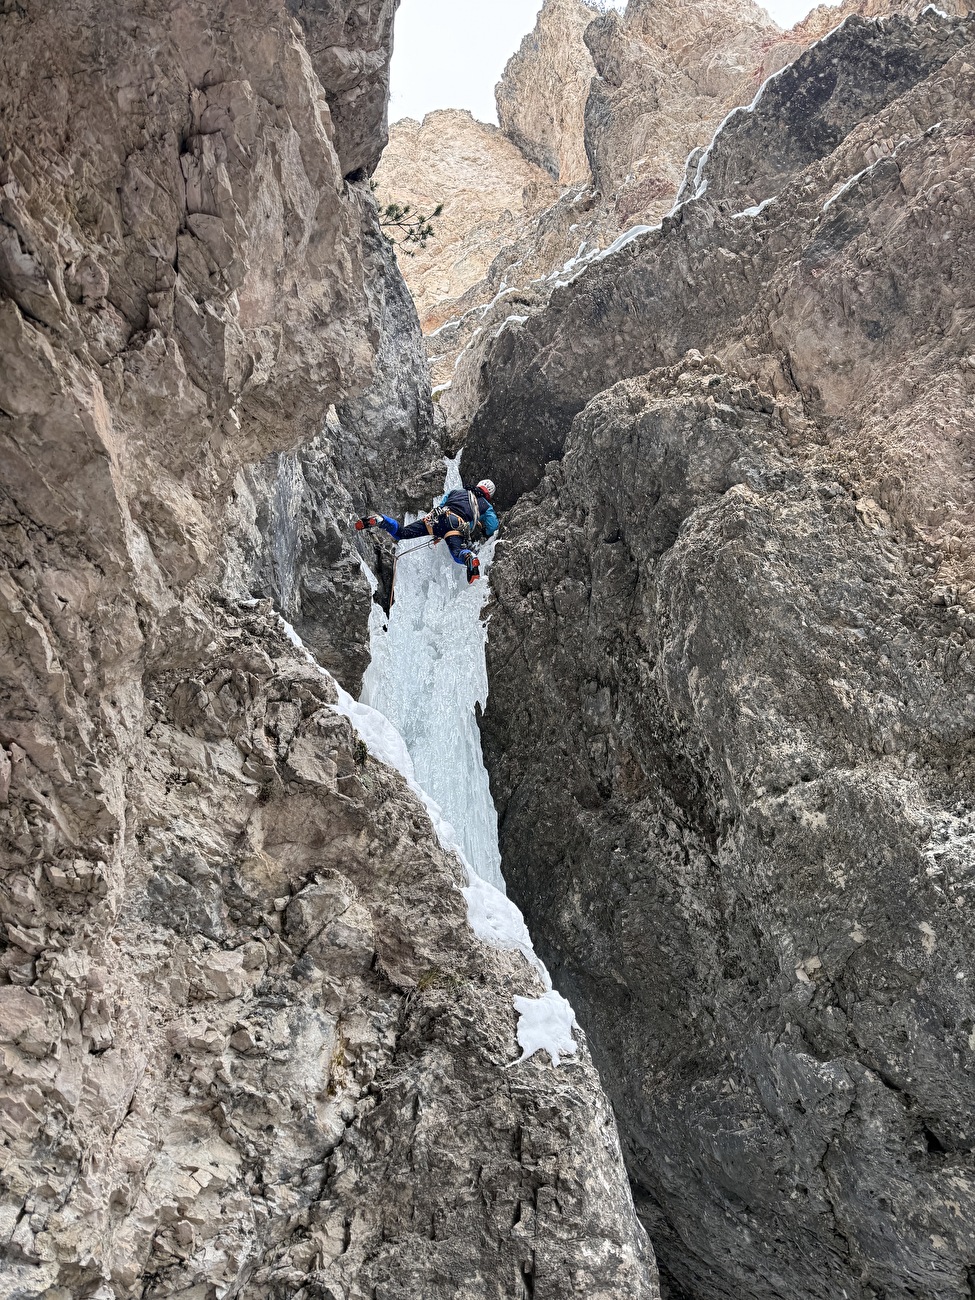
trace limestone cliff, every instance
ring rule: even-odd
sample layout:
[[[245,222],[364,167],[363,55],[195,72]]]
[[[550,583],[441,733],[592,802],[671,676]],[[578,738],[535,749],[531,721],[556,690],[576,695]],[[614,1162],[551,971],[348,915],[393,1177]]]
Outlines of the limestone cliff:
[[[425,333],[434,332],[449,321],[479,314],[504,284],[526,285],[541,267],[544,274],[565,260],[566,223],[549,215],[562,210],[558,194],[570,183],[588,187],[589,170],[584,141],[585,103],[594,69],[583,35],[596,10],[584,0],[544,0],[534,28],[511,59],[496,90],[501,129],[474,120],[468,112],[446,111],[428,114],[422,125],[407,119],[393,125],[389,145],[376,176],[381,201],[409,202],[427,213],[443,202],[445,211],[435,223],[436,235],[426,249],[400,258],[401,269],[418,306]],[[430,349],[435,384],[449,378],[457,354],[471,332],[450,327]],[[504,267],[520,262],[507,278]]]
[[[475,120],[468,111],[444,110],[427,114],[422,124],[407,118],[393,125],[389,147],[376,173],[377,195],[381,203],[410,204],[415,212],[429,213],[442,203],[444,211],[435,221],[435,238],[425,247],[401,251],[400,264],[415,301],[425,331],[434,330],[454,313],[453,300],[484,279],[498,254],[525,234],[534,218],[556,198],[558,190],[550,175],[527,157],[497,128]]]
[[[506,66],[496,90],[497,113],[501,129],[529,159],[545,169],[563,187],[589,179],[589,165],[584,146],[584,114],[594,69],[585,41],[585,32],[595,15],[594,7],[583,0],[549,0],[541,6],[535,25]]]
[[[729,109],[751,100],[764,79],[797,55],[813,37],[785,36],[755,0],[725,0],[713,6],[689,2],[670,6],[631,0],[624,11],[589,9],[590,23],[569,23],[561,4],[547,0],[535,31],[508,67],[498,89],[498,103],[512,122],[533,123],[540,136],[539,119],[561,123],[563,153],[584,149],[588,165],[575,169],[579,179],[516,240],[499,253],[486,278],[441,314],[456,316],[429,346],[435,381],[452,384],[443,405],[453,439],[461,440],[473,412],[470,384],[479,367],[488,341],[510,316],[530,315],[544,305],[555,286],[635,224],[654,224],[672,207],[688,154],[706,142]],[[540,157],[542,145],[531,143],[527,124],[512,137]],[[560,111],[550,106],[560,86],[565,99]],[[566,64],[578,69],[573,76],[562,72]]]
[[[562,178],[559,200],[510,229],[482,279],[470,280],[474,265],[462,258],[467,234],[454,229],[447,257],[433,243],[423,273],[425,329],[439,331],[429,346],[434,383],[444,385],[443,410],[452,443],[462,442],[474,410],[471,388],[488,342],[509,318],[530,315],[544,306],[552,289],[636,224],[655,224],[672,208],[688,154],[705,147],[719,123],[734,107],[748,104],[764,81],[852,15],[920,14],[923,0],[850,0],[841,6],[821,6],[790,31],[783,32],[754,0],[725,0],[707,6],[692,0],[673,5],[631,0],[623,12],[562,0],[545,0],[534,28],[509,64],[496,91],[502,124],[526,155]],[[429,297],[438,269],[450,295],[436,307]],[[415,292],[421,286],[411,266],[404,262],[406,279]],[[968,13],[966,0],[951,0],[947,13]],[[462,276],[450,276],[448,267],[465,268]]]
[[[457,862],[439,847],[423,806],[396,772],[375,761],[336,707],[336,684],[286,638],[265,594],[287,605],[329,665],[353,688],[363,666],[370,589],[347,540],[350,515],[373,491],[404,504],[421,496],[437,452],[418,326],[380,235],[366,177],[382,146],[393,3],[121,0],[63,5],[24,0],[0,7],[0,777],[1,1294],[11,1300],[185,1296],[407,1298],[656,1295],[655,1271],[621,1169],[615,1128],[585,1049],[557,1072],[536,1057],[515,1067],[513,994],[538,992],[537,976],[518,954],[484,948],[467,925]]]
[[[494,573],[485,745],[501,819],[505,873],[560,981],[574,999],[614,1103],[640,1208],[674,1295],[702,1300],[969,1298],[975,1245],[973,926],[968,898],[974,871],[973,479],[972,475],[975,25],[927,9],[917,20],[852,18],[769,83],[753,107],[731,115],[709,151],[691,160],[680,204],[658,229],[636,235],[552,294],[548,307],[487,343],[467,467],[502,483],[507,541]]]
[[[397,124],[379,174],[382,196],[431,208],[443,200],[448,208],[428,249],[402,264],[427,332],[455,320],[430,346],[435,382],[449,381],[457,356],[479,330],[488,331],[510,315],[543,304],[561,265],[586,251],[608,246],[622,229],[638,221],[658,219],[671,205],[687,153],[705,141],[730,107],[750,99],[762,80],[803,48],[799,40],[781,40],[779,29],[753,0],[725,0],[717,6],[630,3],[624,15],[578,0],[544,0],[534,28],[508,64],[496,91],[500,128],[528,161],[545,170],[561,186],[561,198],[536,186],[531,200],[502,226],[495,217],[493,191],[512,169],[513,159],[504,149],[480,147],[476,160],[482,198],[468,176],[472,156],[467,137],[476,132],[489,143],[492,129],[469,121],[459,140],[450,126],[454,115],[432,114],[420,132],[413,123]],[[464,417],[452,395],[451,422],[462,425]],[[486,308],[500,294],[499,306]]]
[[[594,184],[615,219],[610,229],[621,230],[641,221],[654,222],[670,209],[688,153],[709,138],[721,118],[735,105],[749,102],[764,79],[800,50],[782,41],[780,29],[753,0],[721,0],[717,3],[664,6],[653,0],[632,0],[623,16],[612,10],[592,23],[585,36],[598,74],[586,105],[585,137]]]
[[[223,595],[233,597],[272,596],[276,609],[293,625],[322,665],[334,672],[351,693],[357,696],[369,655],[367,623],[373,598],[363,578],[360,556],[348,546],[348,521],[376,502],[388,509],[423,509],[443,484],[443,463],[433,432],[433,414],[423,342],[416,313],[388,242],[370,224],[363,247],[365,284],[380,337],[370,383],[362,393],[328,409],[321,431],[295,450],[276,453],[243,471],[235,480],[228,522],[229,544],[224,558]],[[367,542],[359,546],[387,590],[392,573],[387,549]]]

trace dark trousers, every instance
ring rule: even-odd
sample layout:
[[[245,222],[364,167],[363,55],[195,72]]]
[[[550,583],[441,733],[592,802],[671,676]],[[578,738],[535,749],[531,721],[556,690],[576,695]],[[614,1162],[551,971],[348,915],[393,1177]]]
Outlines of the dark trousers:
[[[471,550],[457,530],[459,524],[464,525],[456,516],[446,513],[431,520],[434,537],[445,541],[455,562],[463,566]],[[403,525],[383,515],[383,526],[396,541],[405,541],[430,536],[425,520],[421,519],[407,525]]]

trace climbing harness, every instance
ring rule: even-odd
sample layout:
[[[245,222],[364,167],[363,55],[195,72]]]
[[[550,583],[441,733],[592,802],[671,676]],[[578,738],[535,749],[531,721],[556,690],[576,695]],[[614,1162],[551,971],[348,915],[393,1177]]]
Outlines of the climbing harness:
[[[458,535],[467,546],[472,546],[484,540],[485,535],[475,492],[468,490],[454,490],[465,492],[471,516],[470,521],[443,503],[449,498],[450,494],[423,519],[429,535],[433,536],[435,527],[438,523],[446,522],[450,529],[441,536]]]
[[[473,543],[472,527],[463,517],[443,505],[434,508],[428,515],[424,516],[424,523],[428,533],[435,541],[453,535],[459,536],[463,542],[469,546]],[[447,524],[447,529],[437,537],[434,529],[441,524]]]
[[[400,559],[416,550],[424,549],[450,537],[458,537],[468,551],[464,560],[468,585],[480,578],[480,563],[473,551],[486,535],[480,516],[480,511],[476,494],[468,489],[457,489],[450,493],[422,519],[429,540],[402,551],[394,547],[392,576],[390,590],[390,605],[394,602],[397,567]],[[469,521],[444,503],[451,497],[465,495],[473,518]],[[355,520],[354,526],[357,531],[371,530],[384,524],[384,515],[365,515]]]

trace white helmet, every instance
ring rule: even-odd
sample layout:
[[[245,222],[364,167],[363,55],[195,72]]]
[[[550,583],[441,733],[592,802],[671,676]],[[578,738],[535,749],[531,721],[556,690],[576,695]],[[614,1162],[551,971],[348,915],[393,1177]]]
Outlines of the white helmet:
[[[482,479],[476,485],[476,490],[480,490],[489,500],[492,500],[496,489],[493,481],[489,479]]]

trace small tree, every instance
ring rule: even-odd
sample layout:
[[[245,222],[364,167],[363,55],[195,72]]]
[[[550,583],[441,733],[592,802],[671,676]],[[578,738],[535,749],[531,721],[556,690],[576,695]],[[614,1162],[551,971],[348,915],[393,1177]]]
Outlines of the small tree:
[[[435,236],[434,220],[443,213],[444,203],[439,203],[431,213],[416,212],[410,204],[401,205],[395,202],[386,204],[378,203],[379,225],[385,238],[407,256],[413,257],[418,249],[424,249],[428,241]],[[371,181],[371,187],[374,193],[377,188],[376,181]]]

